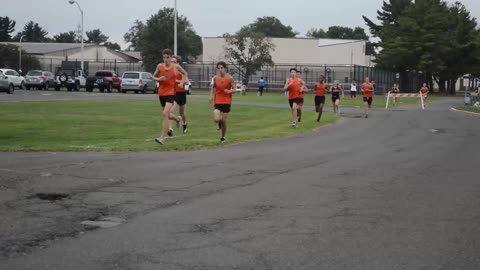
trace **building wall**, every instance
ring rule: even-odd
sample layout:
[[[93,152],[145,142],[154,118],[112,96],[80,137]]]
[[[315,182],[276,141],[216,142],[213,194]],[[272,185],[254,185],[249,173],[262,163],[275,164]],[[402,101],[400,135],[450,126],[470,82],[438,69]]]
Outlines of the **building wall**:
[[[349,43],[319,46],[319,39],[289,38],[271,38],[275,46],[275,50],[271,53],[274,62],[278,64],[317,64],[348,65],[352,64],[361,65],[366,65],[370,64],[367,60],[365,54],[366,41],[354,41]],[[224,46],[226,43],[224,38],[203,38],[203,52],[202,61],[207,62],[225,60]]]

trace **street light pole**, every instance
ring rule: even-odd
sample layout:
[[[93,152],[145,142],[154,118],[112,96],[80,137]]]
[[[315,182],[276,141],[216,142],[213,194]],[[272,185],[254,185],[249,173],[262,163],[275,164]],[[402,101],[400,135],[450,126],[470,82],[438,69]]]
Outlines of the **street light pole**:
[[[175,0],[174,3],[174,35],[174,55],[177,55],[177,0]]]
[[[69,3],[73,5],[75,3],[77,6],[81,14],[81,66],[82,72],[84,69],[84,42],[83,38],[84,34],[84,20],[83,11],[80,6],[78,2],[73,0],[70,0]]]
[[[19,51],[19,67],[18,69],[20,73],[21,71],[21,60],[22,58],[21,53],[22,49],[21,47],[22,39],[26,36],[22,35],[20,38]]]

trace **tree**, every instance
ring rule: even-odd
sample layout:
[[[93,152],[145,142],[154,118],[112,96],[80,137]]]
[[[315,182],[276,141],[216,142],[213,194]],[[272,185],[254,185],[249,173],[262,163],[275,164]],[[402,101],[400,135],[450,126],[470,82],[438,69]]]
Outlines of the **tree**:
[[[376,24],[370,19],[365,16],[362,16],[367,25],[370,29],[371,35],[377,38],[385,26],[391,25],[395,25],[398,19],[402,14],[406,8],[412,5],[412,0],[390,0],[389,3],[383,1],[382,11],[377,10],[377,18],[382,24]]]
[[[24,37],[21,41],[28,42],[49,42],[52,40],[51,39],[47,37],[48,33],[48,32],[41,27],[40,28],[39,24],[32,21],[30,21],[25,24],[23,31],[17,33],[17,34],[14,38],[15,41],[20,41],[21,36],[23,35]]]
[[[4,45],[0,44],[0,66],[5,68],[9,68],[18,70],[19,66],[18,67],[19,57],[18,47],[13,45]],[[22,63],[21,65],[23,70],[25,71],[33,69],[40,69],[40,64],[37,58],[29,55],[22,49]]]
[[[435,79],[438,84],[441,91],[446,90],[446,94],[455,95],[455,85],[458,78],[466,74],[475,73],[475,70],[479,68],[480,64],[480,59],[478,54],[480,50],[479,32],[476,28],[477,24],[475,19],[471,17],[464,5],[458,2],[449,7],[448,24],[448,29],[445,34],[445,44],[446,48],[445,53],[442,58],[445,64],[443,69],[433,74]],[[445,82],[447,84],[445,90]]]
[[[134,50],[134,51],[139,49],[138,41],[139,39],[139,33],[144,29],[145,25],[142,21],[136,20],[135,19],[134,25],[130,28],[128,32],[124,34],[124,40],[126,43],[130,43],[130,44],[127,49],[128,50]]]
[[[375,53],[373,44],[369,40],[369,38],[364,29],[360,27],[352,28],[348,27],[336,26],[330,26],[326,32],[323,29],[319,28],[318,29],[314,28],[310,29],[307,33],[307,37],[316,38],[346,39],[363,40],[367,41],[366,46],[366,54],[371,55]]]
[[[312,28],[306,32],[306,37],[313,38],[319,38],[317,39],[323,38],[327,38],[327,33],[321,28],[315,29],[317,28]]]
[[[10,35],[15,29],[16,22],[14,20],[10,20],[8,16],[6,17],[0,17],[0,42],[4,42],[12,40],[11,39],[11,35]]]
[[[108,48],[114,50],[121,50],[121,48],[119,44],[117,43],[107,42],[106,41],[103,45]]]
[[[247,26],[245,26],[245,30],[249,30],[253,32],[262,33],[268,37],[273,37],[290,38],[295,37],[298,33],[294,31],[291,26],[287,26],[283,24],[278,18],[271,16],[267,16],[263,17],[256,18],[256,21],[252,23]]]
[[[85,33],[87,37],[87,43],[93,43],[98,45],[105,42],[110,38],[104,34],[99,30],[101,29],[93,29],[95,30],[86,31]]]
[[[155,69],[156,65],[162,61],[161,51],[166,48],[173,49],[174,39],[174,10],[171,8],[163,8],[149,18],[144,27],[140,27],[138,34],[137,45],[137,49],[141,51],[146,69],[152,71]],[[177,31],[178,53],[184,61],[189,61],[202,53],[202,42],[201,37],[197,35],[188,19],[183,16],[178,16],[177,21]]]
[[[78,38],[76,31],[69,31],[67,32],[59,33],[53,37],[54,41],[58,43],[77,43],[81,41]]]
[[[462,4],[457,2],[452,6],[441,0],[416,0],[414,4],[405,9],[395,22],[383,27],[379,34],[380,41],[379,45],[382,49],[375,59],[379,66],[405,73],[412,72],[424,74],[424,80],[432,87],[432,76],[439,85],[440,91],[445,91],[446,82],[450,94],[454,94],[454,85],[459,77],[469,72],[478,63],[474,54],[480,46],[477,36],[476,21],[470,17],[469,13]]]
[[[236,67],[242,67],[237,70],[239,70],[244,82],[248,82],[250,76],[261,70],[262,66],[269,65],[273,65],[272,57],[270,53],[274,49],[274,45],[269,37],[266,37],[263,33],[255,32],[249,29],[242,28],[235,35],[225,34],[226,44],[224,48],[226,57],[231,60]]]

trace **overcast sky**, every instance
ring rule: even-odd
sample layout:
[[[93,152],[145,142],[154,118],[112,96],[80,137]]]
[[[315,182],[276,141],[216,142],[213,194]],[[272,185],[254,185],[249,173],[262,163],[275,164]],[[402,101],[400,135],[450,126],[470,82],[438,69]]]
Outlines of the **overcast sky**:
[[[298,0],[294,1],[280,0],[177,0],[178,13],[187,17],[198,34],[203,37],[219,36],[227,32],[232,33],[236,31],[242,26],[253,22],[257,17],[268,16],[274,16],[280,19],[285,25],[289,25],[302,36],[312,27],[326,29],[330,26],[337,25],[352,27],[358,26],[366,28],[362,15],[372,18],[376,17],[376,10],[381,8],[383,0]],[[85,31],[98,28],[110,37],[110,41],[119,43],[124,50],[126,46],[123,36],[133,24],[136,19],[144,21],[164,7],[174,7],[174,0],[77,0],[84,12],[84,27]],[[26,22],[33,20],[46,29],[51,37],[57,33],[73,30],[80,24],[80,14],[77,7],[69,4],[67,0],[14,0],[1,3],[0,16],[7,16],[16,21],[16,32],[22,29]],[[480,16],[480,0],[463,0],[462,2],[477,20]],[[455,0],[447,0],[452,4]]]

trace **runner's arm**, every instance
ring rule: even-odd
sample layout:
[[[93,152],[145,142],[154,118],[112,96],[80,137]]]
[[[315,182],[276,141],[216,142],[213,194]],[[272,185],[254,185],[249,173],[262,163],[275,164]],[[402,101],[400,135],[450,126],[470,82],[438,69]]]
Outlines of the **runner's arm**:
[[[214,94],[215,83],[214,79],[212,79],[213,83],[211,85],[209,100],[210,104],[211,103],[213,102]]]
[[[224,92],[228,94],[232,94],[236,93],[236,90],[234,86],[234,81],[233,77],[230,76],[230,83],[232,88],[228,90],[228,89],[223,90],[226,91]]]
[[[176,64],[176,66],[175,66],[177,71],[179,71],[182,75],[182,80],[178,83],[179,87],[183,87],[183,86],[187,80],[188,79],[188,75],[186,71],[178,64]]]
[[[292,84],[288,84],[288,80],[287,78],[284,88],[284,90],[288,90],[288,89],[291,85]]]
[[[153,80],[160,82],[166,79],[165,78],[164,76],[157,77],[160,70],[160,64],[158,64],[156,69],[152,77]]]

